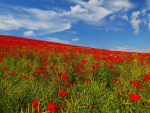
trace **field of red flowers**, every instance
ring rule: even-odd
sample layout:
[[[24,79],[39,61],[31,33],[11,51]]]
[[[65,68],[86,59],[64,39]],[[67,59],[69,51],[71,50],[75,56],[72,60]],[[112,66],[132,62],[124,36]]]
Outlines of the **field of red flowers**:
[[[1,113],[70,113],[150,113],[150,53],[123,52],[119,51],[115,51],[70,45],[23,38],[19,37],[7,36],[0,35],[0,109]]]

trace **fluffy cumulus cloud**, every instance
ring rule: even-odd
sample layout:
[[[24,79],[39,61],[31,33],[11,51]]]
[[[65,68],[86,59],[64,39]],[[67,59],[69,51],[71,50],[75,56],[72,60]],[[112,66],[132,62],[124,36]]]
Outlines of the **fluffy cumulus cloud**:
[[[78,41],[79,39],[80,38],[76,38],[72,39],[72,41]]]
[[[34,32],[32,31],[26,31],[25,33],[24,31],[24,36],[35,36]]]
[[[140,11],[135,11],[137,12],[133,12],[131,18],[131,22],[132,26],[134,29],[134,34],[138,34],[140,32],[139,25],[142,21],[139,19],[138,18],[140,14]]]

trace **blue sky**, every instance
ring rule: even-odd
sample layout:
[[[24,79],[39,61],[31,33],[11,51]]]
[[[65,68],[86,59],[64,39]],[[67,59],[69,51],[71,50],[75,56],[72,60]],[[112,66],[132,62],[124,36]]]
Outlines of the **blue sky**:
[[[129,51],[150,52],[150,0],[0,0],[0,34],[18,36],[30,38],[65,43],[74,45],[78,45],[91,47],[98,48],[114,50]]]

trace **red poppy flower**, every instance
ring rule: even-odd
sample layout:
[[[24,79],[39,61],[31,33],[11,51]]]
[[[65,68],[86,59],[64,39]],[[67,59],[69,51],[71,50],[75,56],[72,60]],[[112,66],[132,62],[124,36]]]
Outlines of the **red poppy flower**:
[[[142,84],[140,83],[138,83],[137,88],[141,88],[142,86]]]
[[[13,71],[11,71],[11,74],[14,75],[16,73]]]
[[[113,81],[115,83],[119,80],[116,78],[114,78]]]
[[[58,79],[56,78],[53,79],[55,80],[53,81],[58,82]]]
[[[53,103],[48,103],[47,108],[50,112],[53,112],[55,109],[55,104]]]
[[[68,78],[69,77],[65,74],[62,74],[61,76],[63,80]]]
[[[26,79],[26,76],[21,76],[22,79]]]
[[[35,110],[35,113],[41,113],[40,110]]]
[[[2,68],[3,71],[6,71],[7,69],[6,65],[5,67],[4,65]]]
[[[73,82],[72,78],[71,80],[68,81]]]
[[[150,80],[150,74],[145,74],[145,78],[148,80]]]
[[[144,76],[144,78],[142,78],[143,82],[147,82],[147,80]]]
[[[137,87],[138,83],[135,79],[134,81],[130,82],[131,85],[135,87]]]
[[[141,96],[140,96],[136,94],[130,94],[130,99],[133,101],[137,101],[141,99]]]
[[[34,99],[31,103],[32,106],[37,107],[38,106],[38,102],[35,100]]]
[[[59,94],[59,96],[66,96],[68,93],[66,91],[62,90]]]
[[[30,75],[32,76],[36,76],[36,73],[35,72],[31,72]]]
[[[47,78],[48,77],[44,75],[43,78]]]
[[[150,101],[148,104],[149,108],[150,106]]]
[[[87,82],[91,82],[91,79],[87,77],[86,80]]]
[[[115,67],[112,65],[107,66],[111,69],[113,69]]]
[[[86,59],[82,59],[82,63],[86,63]]]
[[[67,82],[64,83],[65,86],[69,86],[69,83]]]
[[[114,69],[113,74],[116,74],[116,70],[115,71]]]

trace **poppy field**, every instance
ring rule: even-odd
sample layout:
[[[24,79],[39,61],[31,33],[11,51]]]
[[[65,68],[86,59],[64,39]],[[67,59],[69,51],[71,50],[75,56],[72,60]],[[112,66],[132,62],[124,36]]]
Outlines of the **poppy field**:
[[[150,113],[150,53],[125,52],[121,51],[112,51],[108,50],[85,47],[64,44],[44,41],[23,38],[10,36],[6,36],[0,35],[0,109],[1,113]]]

